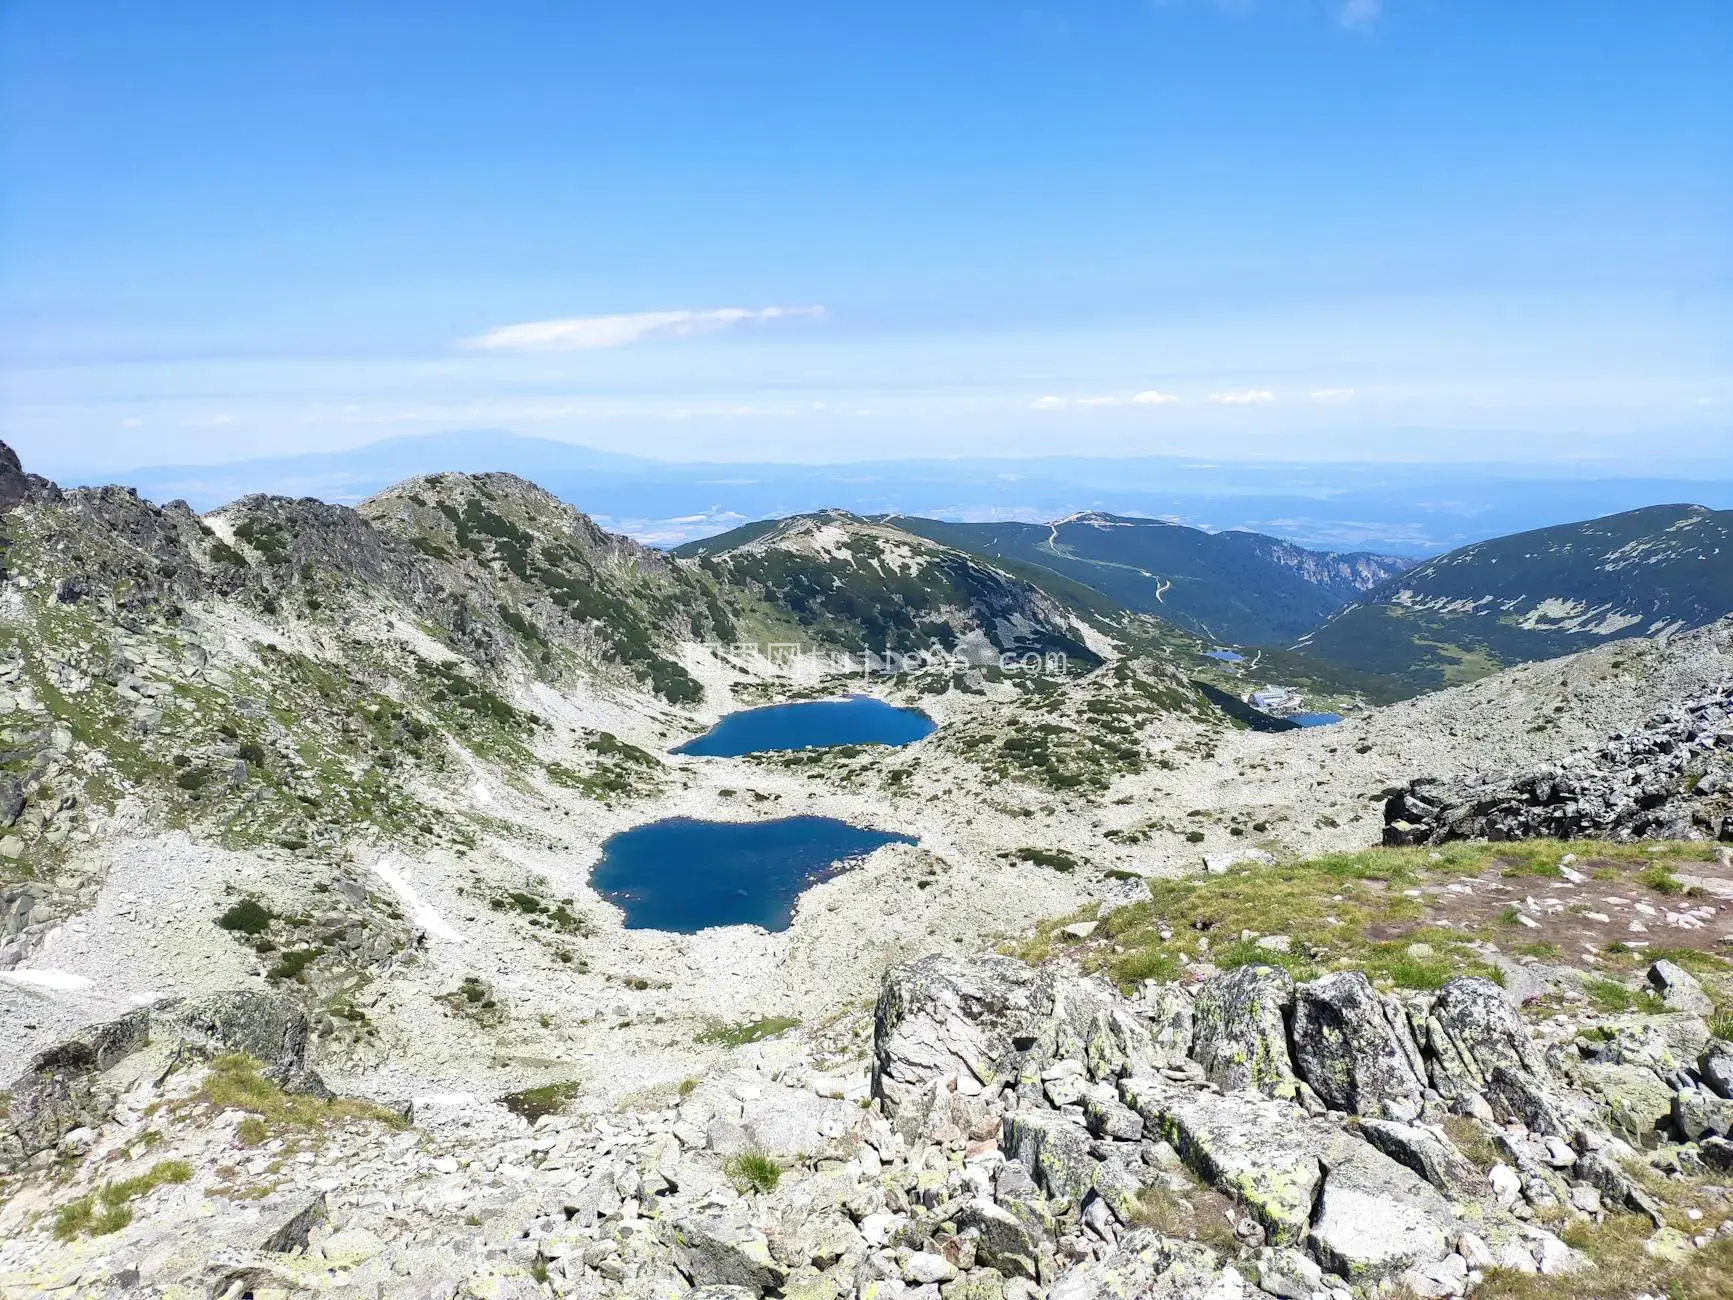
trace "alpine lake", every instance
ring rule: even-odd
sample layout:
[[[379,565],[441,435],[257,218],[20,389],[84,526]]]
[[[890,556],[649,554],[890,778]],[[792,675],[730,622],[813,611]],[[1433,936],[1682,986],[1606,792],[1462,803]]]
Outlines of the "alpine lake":
[[[890,843],[914,844],[912,837],[818,816],[798,816],[757,822],[719,821],[674,817],[632,828],[607,838],[590,880],[600,895],[624,911],[626,928],[691,933],[716,926],[755,925],[774,932],[788,928],[801,892],[850,869],[876,849]],[[751,754],[853,745],[905,746],[931,734],[937,724],[920,711],[894,707],[872,697],[853,696],[842,699],[797,702],[731,712],[704,734],[673,749],[674,754],[728,760]]]

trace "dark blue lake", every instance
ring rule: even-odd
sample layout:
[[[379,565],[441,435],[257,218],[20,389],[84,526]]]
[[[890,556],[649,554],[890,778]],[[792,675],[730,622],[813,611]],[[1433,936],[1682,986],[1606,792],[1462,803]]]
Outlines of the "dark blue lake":
[[[860,858],[887,843],[916,843],[912,837],[860,827],[832,818],[804,816],[752,823],[713,822],[686,818],[666,819],[618,833],[602,843],[602,858],[592,872],[591,883],[605,899],[626,911],[626,928],[692,933],[711,926],[755,924],[776,932],[788,928],[799,893],[850,868]]]
[[[1328,712],[1296,712],[1285,716],[1291,721],[1302,727],[1312,727],[1330,725],[1340,722],[1343,718],[1340,714]]]
[[[850,745],[877,744],[900,747],[929,735],[937,724],[918,710],[898,708],[868,696],[853,696],[846,699],[796,702],[730,713],[704,734],[673,749],[673,753],[703,756],[732,757],[755,753]]]

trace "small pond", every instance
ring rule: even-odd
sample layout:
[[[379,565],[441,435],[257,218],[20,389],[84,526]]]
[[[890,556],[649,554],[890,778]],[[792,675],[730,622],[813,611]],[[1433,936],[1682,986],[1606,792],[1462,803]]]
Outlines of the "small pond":
[[[1216,648],[1205,653],[1205,657],[1229,663],[1239,663],[1244,661],[1244,656],[1236,652],[1221,648]]]
[[[704,734],[675,748],[672,753],[718,757],[734,757],[748,754],[835,746],[874,744],[900,747],[930,735],[937,725],[921,711],[895,707],[870,696],[853,696],[843,699],[795,702],[730,713]]]
[[[1313,727],[1331,725],[1342,721],[1342,715],[1331,712],[1298,712],[1286,715],[1287,719],[1302,727]]]
[[[602,844],[602,857],[591,874],[592,885],[604,898],[626,911],[626,928],[692,933],[713,926],[755,924],[775,932],[789,926],[796,900],[805,889],[846,871],[865,855],[888,843],[916,843],[908,836],[860,827],[832,818],[803,816],[752,823],[715,822],[684,818],[665,819],[616,834]]]

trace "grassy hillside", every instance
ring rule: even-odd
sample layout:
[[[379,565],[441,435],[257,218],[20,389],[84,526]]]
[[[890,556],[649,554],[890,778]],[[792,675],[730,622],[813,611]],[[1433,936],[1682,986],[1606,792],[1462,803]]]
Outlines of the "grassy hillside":
[[[1050,524],[1002,523],[956,523],[896,516],[888,520],[904,530],[993,560],[1039,567],[1098,591],[1124,609],[1156,615],[1207,638],[1235,645],[1285,644],[1403,567],[1405,561],[1374,555],[1312,552],[1273,538],[1245,532],[1212,533],[1157,520],[1090,514]]]
[[[1564,655],[1615,639],[1701,626],[1733,611],[1733,513],[1689,505],[1663,505],[1478,543],[1424,563],[1384,583],[1298,641],[1294,648],[1307,656],[1367,672],[1397,676],[1416,689],[1432,689],[1480,677],[1512,664]]]

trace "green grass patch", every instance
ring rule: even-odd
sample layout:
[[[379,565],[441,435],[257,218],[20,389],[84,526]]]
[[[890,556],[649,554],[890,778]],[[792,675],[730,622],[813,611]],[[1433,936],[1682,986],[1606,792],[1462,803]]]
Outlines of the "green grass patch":
[[[1242,865],[1223,874],[1149,880],[1149,900],[1115,910],[1103,919],[1094,938],[1110,940],[1083,953],[1085,967],[1105,972],[1126,990],[1147,979],[1172,979],[1187,961],[1207,961],[1224,968],[1255,963],[1283,967],[1300,980],[1338,969],[1361,969],[1374,981],[1409,989],[1431,990],[1468,973],[1497,981],[1499,972],[1469,946],[1472,931],[1426,923],[1426,901],[1403,892],[1430,881],[1480,875],[1492,860],[1504,861],[1513,846],[1480,844],[1422,848],[1380,848],[1324,855],[1291,863]],[[1072,916],[1041,923],[1034,938],[1016,947],[1017,954],[1039,962],[1052,954],[1059,927],[1079,918]],[[1285,935],[1290,940],[1286,953],[1258,947],[1256,936]],[[1528,850],[1555,863],[1563,849],[1557,843]]]
[[[797,1017],[768,1017],[759,1020],[738,1025],[731,1025],[720,1022],[713,1022],[696,1036],[696,1041],[701,1044],[735,1047],[757,1042],[773,1037],[799,1026],[803,1022]]]
[[[781,1169],[772,1157],[759,1152],[746,1152],[730,1158],[724,1165],[724,1171],[739,1192],[744,1195],[750,1192],[767,1193],[775,1189],[780,1179]]]
[[[1649,888],[1664,895],[1671,896],[1684,892],[1684,885],[1668,865],[1661,863],[1656,863],[1637,874],[1638,881]]]
[[[82,1235],[98,1236],[110,1234],[128,1225],[132,1219],[131,1203],[162,1185],[187,1183],[192,1177],[191,1165],[182,1160],[163,1160],[143,1173],[119,1182],[112,1182],[61,1207],[56,1214],[52,1234],[60,1241],[69,1242]]]
[[[243,1054],[229,1054],[212,1059],[205,1081],[197,1097],[217,1110],[234,1109],[248,1112],[269,1126],[319,1130],[344,1121],[366,1121],[399,1130],[408,1124],[398,1113],[362,1100],[343,1098],[325,1100],[305,1095],[285,1093],[279,1085],[261,1075],[261,1062]]]
[[[1663,1001],[1655,994],[1645,989],[1636,989],[1615,980],[1599,978],[1588,978],[1583,981],[1583,990],[1595,1007],[1602,1012],[1618,1014],[1627,1012],[1658,1013],[1665,1009]]]
[[[579,1094],[580,1086],[576,1081],[561,1081],[511,1093],[501,1098],[502,1103],[509,1111],[533,1123],[543,1116],[562,1113],[569,1102]]]

